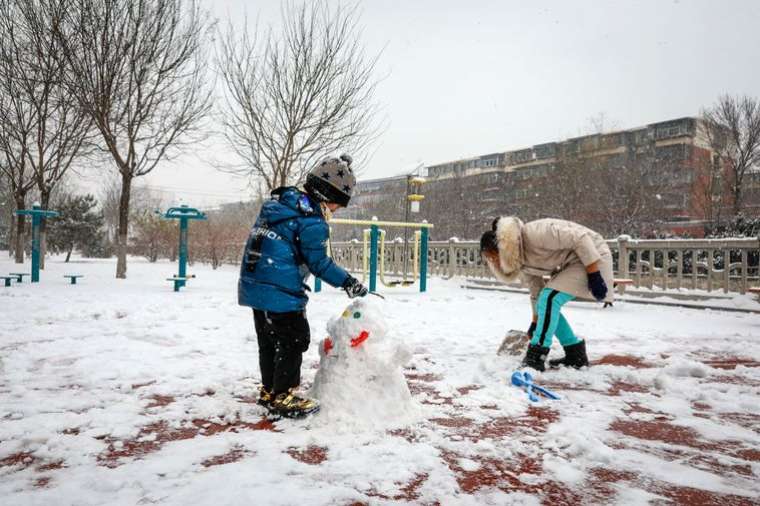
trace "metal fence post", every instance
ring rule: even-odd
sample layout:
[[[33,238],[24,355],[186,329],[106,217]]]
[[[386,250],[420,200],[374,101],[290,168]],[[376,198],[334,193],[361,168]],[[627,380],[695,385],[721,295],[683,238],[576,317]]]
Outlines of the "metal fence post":
[[[448,239],[448,273],[448,278],[453,278],[456,274],[456,252],[454,246],[455,242],[453,238]]]
[[[377,225],[371,225],[370,240],[370,263],[369,286],[369,292],[376,292],[378,259],[378,239],[379,231]]]
[[[423,227],[421,231],[421,241],[420,264],[420,292],[426,292],[427,278],[428,256],[428,227]]]
[[[630,240],[630,236],[624,234],[617,237],[618,245],[618,249],[619,253],[618,256],[619,276],[623,278],[628,278],[629,274],[629,262],[628,241]],[[618,293],[622,295],[625,291],[626,285],[622,282],[618,287]]]

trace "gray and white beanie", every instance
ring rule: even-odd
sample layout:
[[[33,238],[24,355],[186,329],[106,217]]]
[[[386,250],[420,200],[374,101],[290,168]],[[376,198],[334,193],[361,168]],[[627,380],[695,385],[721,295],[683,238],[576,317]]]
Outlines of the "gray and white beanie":
[[[331,157],[325,158],[312,169],[308,175],[304,187],[305,191],[317,201],[327,203],[336,203],[346,208],[350,200],[356,181],[351,165],[353,160],[350,155],[342,154],[339,158]]]

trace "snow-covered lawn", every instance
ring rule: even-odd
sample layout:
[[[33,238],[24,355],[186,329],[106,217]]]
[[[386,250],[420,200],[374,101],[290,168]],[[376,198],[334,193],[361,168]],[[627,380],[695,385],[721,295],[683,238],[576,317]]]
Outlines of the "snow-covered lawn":
[[[414,421],[398,424],[391,420],[336,421],[326,412],[304,421],[267,421],[255,401],[258,378],[257,349],[250,310],[236,306],[236,268],[191,267],[197,278],[178,294],[165,279],[177,270],[174,264],[131,261],[127,280],[114,280],[114,262],[78,260],[67,265],[54,257],[36,286],[27,281],[0,290],[0,503],[52,505],[153,504],[203,505],[300,504],[597,504],[602,503],[757,504],[760,496],[760,315],[617,303],[611,310],[590,304],[570,304],[566,314],[578,333],[587,337],[592,367],[585,371],[565,370],[536,374],[537,383],[553,388],[563,399],[531,404],[524,393],[508,383],[519,359],[496,356],[495,352],[508,328],[524,329],[530,321],[527,295],[461,290],[457,281],[431,280],[429,294],[418,294],[411,288],[382,290],[388,300],[369,299],[385,317],[389,337],[404,342],[414,354],[405,374],[420,413]],[[309,311],[313,341],[303,363],[305,387],[312,382],[319,363],[317,348],[328,319],[341,314],[349,302],[342,292],[330,289],[312,296]],[[19,269],[0,251],[0,276]],[[356,403],[367,402],[357,385],[348,385]],[[86,275],[74,286],[61,276],[69,272]]]

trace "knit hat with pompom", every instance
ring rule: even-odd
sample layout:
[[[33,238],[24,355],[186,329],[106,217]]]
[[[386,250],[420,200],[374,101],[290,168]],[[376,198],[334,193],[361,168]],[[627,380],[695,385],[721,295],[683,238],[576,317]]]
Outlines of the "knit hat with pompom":
[[[323,159],[308,175],[304,187],[305,191],[318,202],[335,203],[343,207],[348,206],[356,181],[351,165],[352,157],[343,153],[339,158],[331,157]]]

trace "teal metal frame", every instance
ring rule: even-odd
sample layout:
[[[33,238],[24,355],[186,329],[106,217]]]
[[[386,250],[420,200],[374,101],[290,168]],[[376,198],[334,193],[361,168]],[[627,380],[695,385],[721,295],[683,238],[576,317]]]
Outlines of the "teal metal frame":
[[[370,253],[369,276],[369,292],[376,292],[377,279],[378,257],[378,247],[379,229],[377,225],[371,225],[370,240]]]
[[[427,278],[428,256],[428,243],[429,231],[426,227],[421,229],[420,262],[420,292],[423,293],[427,291]]]
[[[370,249],[369,272],[369,292],[373,293],[376,292],[377,284],[378,262],[379,225],[370,225]],[[429,249],[429,231],[428,227],[421,227],[419,268],[420,276],[420,292],[423,293],[427,291],[428,253]],[[322,290],[322,281],[318,276],[315,280],[314,290],[317,294]]]
[[[32,216],[32,263],[31,282],[35,283],[39,282],[40,276],[40,225],[43,218],[57,217],[60,213],[50,210],[43,210],[40,205],[35,203],[30,210],[17,210],[14,214],[21,215],[27,215]]]
[[[162,217],[166,219],[179,219],[179,265],[178,278],[187,278],[186,273],[188,253],[188,224],[189,220],[206,220],[207,218],[205,214],[197,209],[189,207],[183,204],[179,207],[170,207]],[[178,287],[184,287],[187,280],[180,280],[176,282],[179,283]]]

